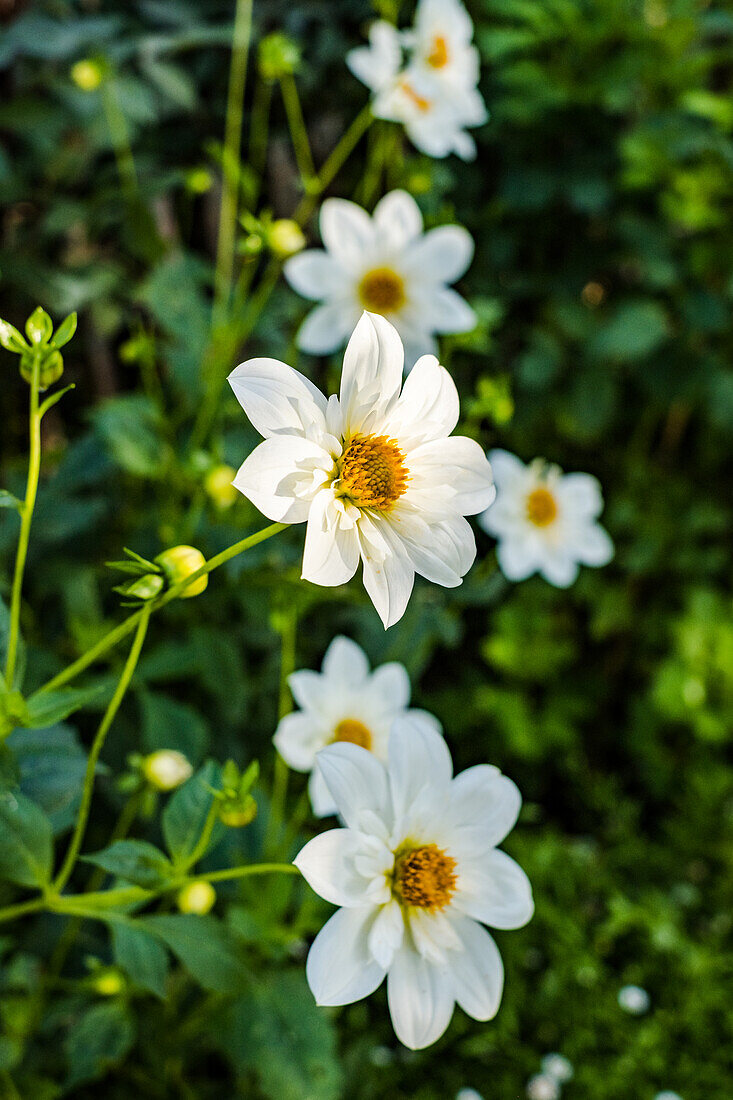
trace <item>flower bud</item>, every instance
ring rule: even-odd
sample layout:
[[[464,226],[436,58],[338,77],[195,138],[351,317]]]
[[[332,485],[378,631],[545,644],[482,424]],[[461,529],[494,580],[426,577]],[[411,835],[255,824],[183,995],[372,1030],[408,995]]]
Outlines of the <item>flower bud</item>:
[[[142,771],[145,778],[150,785],[161,791],[170,791],[182,785],[193,773],[192,765],[184,755],[177,750],[163,749],[154,752],[143,759],[142,766]]]
[[[220,820],[226,826],[232,828],[241,828],[250,824],[257,815],[257,805],[255,800],[250,794],[242,800],[235,799],[223,801],[219,814]]]
[[[275,32],[268,35],[260,41],[258,58],[260,73],[265,80],[274,81],[296,72],[300,64],[300,49],[297,43],[283,34]]]
[[[213,185],[213,177],[207,168],[203,167],[198,167],[189,170],[186,175],[185,180],[186,189],[192,194],[199,195],[207,193]]]
[[[102,66],[98,62],[88,59],[84,59],[77,62],[72,66],[70,74],[72,80],[81,91],[91,92],[97,90],[102,84],[104,77]]]
[[[269,227],[268,236],[268,244],[273,253],[280,259],[285,259],[294,254],[301,251],[306,245],[306,239],[299,225],[293,219],[278,219]]]
[[[103,996],[114,996],[119,994],[124,991],[126,984],[124,975],[115,967],[100,967],[94,974],[92,980],[93,989],[99,994]]]
[[[63,375],[63,359],[60,351],[36,347],[25,352],[21,355],[19,367],[21,376],[27,383],[32,384],[34,366],[37,360],[39,364],[38,372],[39,388],[43,392],[56,382]]]
[[[204,487],[207,494],[217,508],[224,510],[234,504],[240,495],[231,483],[236,474],[233,467],[223,464],[211,468],[205,478]]]
[[[216,891],[208,881],[201,880],[188,883],[180,890],[177,896],[178,909],[185,914],[206,915],[213,907],[216,900]]]
[[[161,591],[164,585],[163,577],[159,574],[146,574],[138,579],[121,586],[118,586],[117,591],[121,591],[126,597],[144,601],[155,598]]]
[[[190,546],[180,545],[169,549],[157,556],[156,561],[163,569],[169,585],[173,587],[190,576],[206,564],[206,560],[200,550]],[[208,584],[208,575],[204,575],[192,583],[181,592],[180,598],[191,598],[203,592]]]

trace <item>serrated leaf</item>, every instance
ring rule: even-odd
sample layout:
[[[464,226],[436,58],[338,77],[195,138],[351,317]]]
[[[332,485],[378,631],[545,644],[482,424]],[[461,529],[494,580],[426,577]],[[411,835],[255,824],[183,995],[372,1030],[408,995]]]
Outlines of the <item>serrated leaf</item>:
[[[62,724],[42,729],[21,729],[10,735],[6,742],[16,756],[21,791],[39,805],[48,816],[55,834],[61,832],[72,824],[80,797],[87,763],[86,755],[73,728]]]
[[[0,878],[17,884],[31,887],[45,885],[49,882],[52,869],[53,852],[51,823],[41,809],[21,792],[0,791]]]
[[[85,861],[102,868],[106,871],[135,885],[152,890],[165,885],[175,876],[174,868],[163,852],[152,844],[142,840],[120,840],[101,851],[83,857]]]
[[[242,960],[237,953],[236,944],[231,935],[217,919],[210,915],[201,916],[184,914],[174,914],[143,918],[140,923],[165,943],[189,972],[204,988],[215,992],[232,993],[241,990],[244,976]]]
[[[165,842],[174,864],[184,864],[194,851],[201,835],[213,802],[212,788],[216,789],[220,781],[220,768],[214,761],[207,761],[201,769],[173,794],[165,808],[162,817],[162,826]],[[223,835],[223,826],[216,824],[209,845],[209,850]]]
[[[145,929],[139,922],[113,923],[111,927],[114,956],[117,963],[128,975],[135,984],[161,998],[165,998],[165,984],[169,968],[168,953],[158,938]]]

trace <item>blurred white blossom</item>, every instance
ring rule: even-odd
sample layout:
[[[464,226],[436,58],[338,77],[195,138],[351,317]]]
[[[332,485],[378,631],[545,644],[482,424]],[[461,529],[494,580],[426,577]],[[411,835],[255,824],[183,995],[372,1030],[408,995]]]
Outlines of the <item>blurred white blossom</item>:
[[[635,985],[627,985],[620,989],[618,995],[618,1003],[621,1008],[628,1013],[634,1015],[641,1015],[647,1012],[650,1006],[650,1000],[649,995],[646,990],[639,986]]]
[[[561,1093],[560,1086],[556,1079],[546,1074],[542,1073],[532,1076],[527,1084],[526,1093],[528,1100],[559,1100]]]
[[[574,1070],[572,1063],[567,1058],[560,1054],[553,1052],[542,1058],[541,1067],[543,1073],[553,1078],[562,1085],[573,1078]]]

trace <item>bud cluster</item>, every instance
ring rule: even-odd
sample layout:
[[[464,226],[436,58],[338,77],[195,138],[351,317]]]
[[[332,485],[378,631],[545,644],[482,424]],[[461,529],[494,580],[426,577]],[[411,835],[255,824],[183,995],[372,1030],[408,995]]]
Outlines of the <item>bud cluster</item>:
[[[152,562],[128,548],[124,548],[127,559],[105,563],[109,567],[130,575],[134,578],[112,589],[126,597],[127,603],[122,606],[134,606],[155,598],[166,588],[172,588],[197,572],[206,562],[204,555],[195,547],[180,545],[162,552]],[[208,575],[203,575],[186,587],[180,594],[181,599],[193,597],[203,592],[208,584]]]
[[[44,391],[57,382],[63,373],[63,358],[59,350],[71,340],[77,328],[77,313],[70,313],[54,332],[53,323],[50,317],[41,307],[37,307],[26,321],[25,328],[27,339],[12,324],[0,319],[0,346],[20,357],[19,370],[24,380],[31,385],[35,376],[39,390]]]

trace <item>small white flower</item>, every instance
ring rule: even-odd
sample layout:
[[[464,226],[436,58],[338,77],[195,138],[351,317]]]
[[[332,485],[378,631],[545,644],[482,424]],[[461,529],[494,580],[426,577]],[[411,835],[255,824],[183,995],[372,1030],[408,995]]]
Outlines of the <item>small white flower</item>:
[[[564,475],[557,466],[548,466],[542,459],[525,466],[516,456],[497,448],[489,453],[497,488],[497,499],[479,518],[479,523],[490,534],[498,539],[497,556],[500,569],[509,580],[521,581],[537,571],[554,586],[565,588],[576,580],[580,564],[603,567],[613,557],[613,545],[606,531],[596,520],[603,508],[600,485],[592,475],[577,473]]]
[[[634,1015],[642,1015],[648,1011],[650,1006],[650,997],[646,990],[636,985],[628,985],[621,988],[618,994],[618,1003],[621,1008],[628,1013]]]
[[[349,52],[346,61],[351,70],[373,93],[372,110],[375,117],[403,124],[410,139],[418,149],[430,156],[443,158],[453,152],[467,161],[476,156],[475,142],[464,128],[482,125],[489,118],[484,102],[477,88],[479,77],[479,54],[472,44],[473,24],[460,0],[420,0],[413,29],[401,35],[388,23],[381,21],[370,27],[370,47],[359,47]],[[407,65],[403,67],[402,45],[408,46],[410,54]]]
[[[529,1100],[559,1100],[561,1093],[560,1085],[556,1079],[546,1074],[537,1074],[530,1078],[527,1084],[526,1090],[526,1094]]]
[[[289,767],[302,772],[310,772],[309,793],[314,813],[320,818],[335,813],[336,807],[320,772],[315,766],[317,752],[333,742],[354,743],[372,752],[381,760],[387,759],[389,733],[395,718],[411,716],[414,721],[431,729],[440,730],[437,720],[425,712],[409,708],[410,684],[405,667],[397,662],[385,664],[371,672],[366,654],[356,643],[345,637],[336,637],[329,646],[323,661],[321,674],[307,670],[296,671],[288,679],[289,688],[301,710],[287,715],[280,721],[273,740],[276,748]]]
[[[664,1090],[655,1096],[654,1100],[684,1100],[678,1093],[668,1090]]]
[[[504,929],[522,927],[533,915],[532,889],[522,869],[497,847],[515,823],[522,800],[515,784],[489,765],[472,767],[453,779],[451,756],[442,736],[407,719],[398,719],[391,730],[387,767],[372,754],[353,744],[330,745],[318,755],[317,763],[346,827],[325,832],[309,842],[294,861],[315,892],[340,907],[316,937],[307,960],[306,975],[318,1005],[345,1005],[370,995],[387,976],[388,1005],[397,1037],[407,1047],[420,1050],[437,1040],[449,1024],[456,1001],[473,1019],[490,1020],[497,1012],[503,988],[503,967],[497,946],[482,924]]]
[[[572,1063],[565,1057],[558,1053],[550,1053],[543,1058],[541,1062],[541,1068],[543,1073],[553,1078],[561,1084],[566,1083],[572,1079],[574,1075],[574,1069]]]
[[[455,1100],[483,1100],[482,1095],[472,1088],[461,1088],[455,1097]]]
[[[292,287],[305,298],[322,302],[308,316],[297,334],[298,347],[313,354],[327,354],[342,347],[364,310],[384,316],[394,325],[402,338],[408,370],[422,354],[437,352],[434,333],[458,333],[473,330],[477,316],[460,295],[448,286],[462,276],[469,266],[475,249],[470,235],[462,226],[443,226],[424,233],[422,214],[413,197],[398,189],[385,196],[377,205],[371,218],[358,204],[338,198],[327,199],[321,207],[319,225],[325,249],[312,249],[296,255],[285,264],[284,275]]]
[[[240,365],[228,376],[235,394],[256,429],[266,437],[238,470],[234,484],[261,512],[276,522],[307,523],[302,578],[318,585],[335,586],[349,582],[362,561],[364,585],[386,628],[401,619],[413,588],[415,572],[444,587],[458,587],[477,553],[473,533],[464,517],[486,509],[494,494],[489,463],[476,441],[451,435],[459,416],[458,392],[449,374],[433,356],[422,356],[400,391],[404,353],[398,333],[384,318],[364,313],[346,349],[339,396],[324,397],[307,378],[275,359],[254,359]]]

